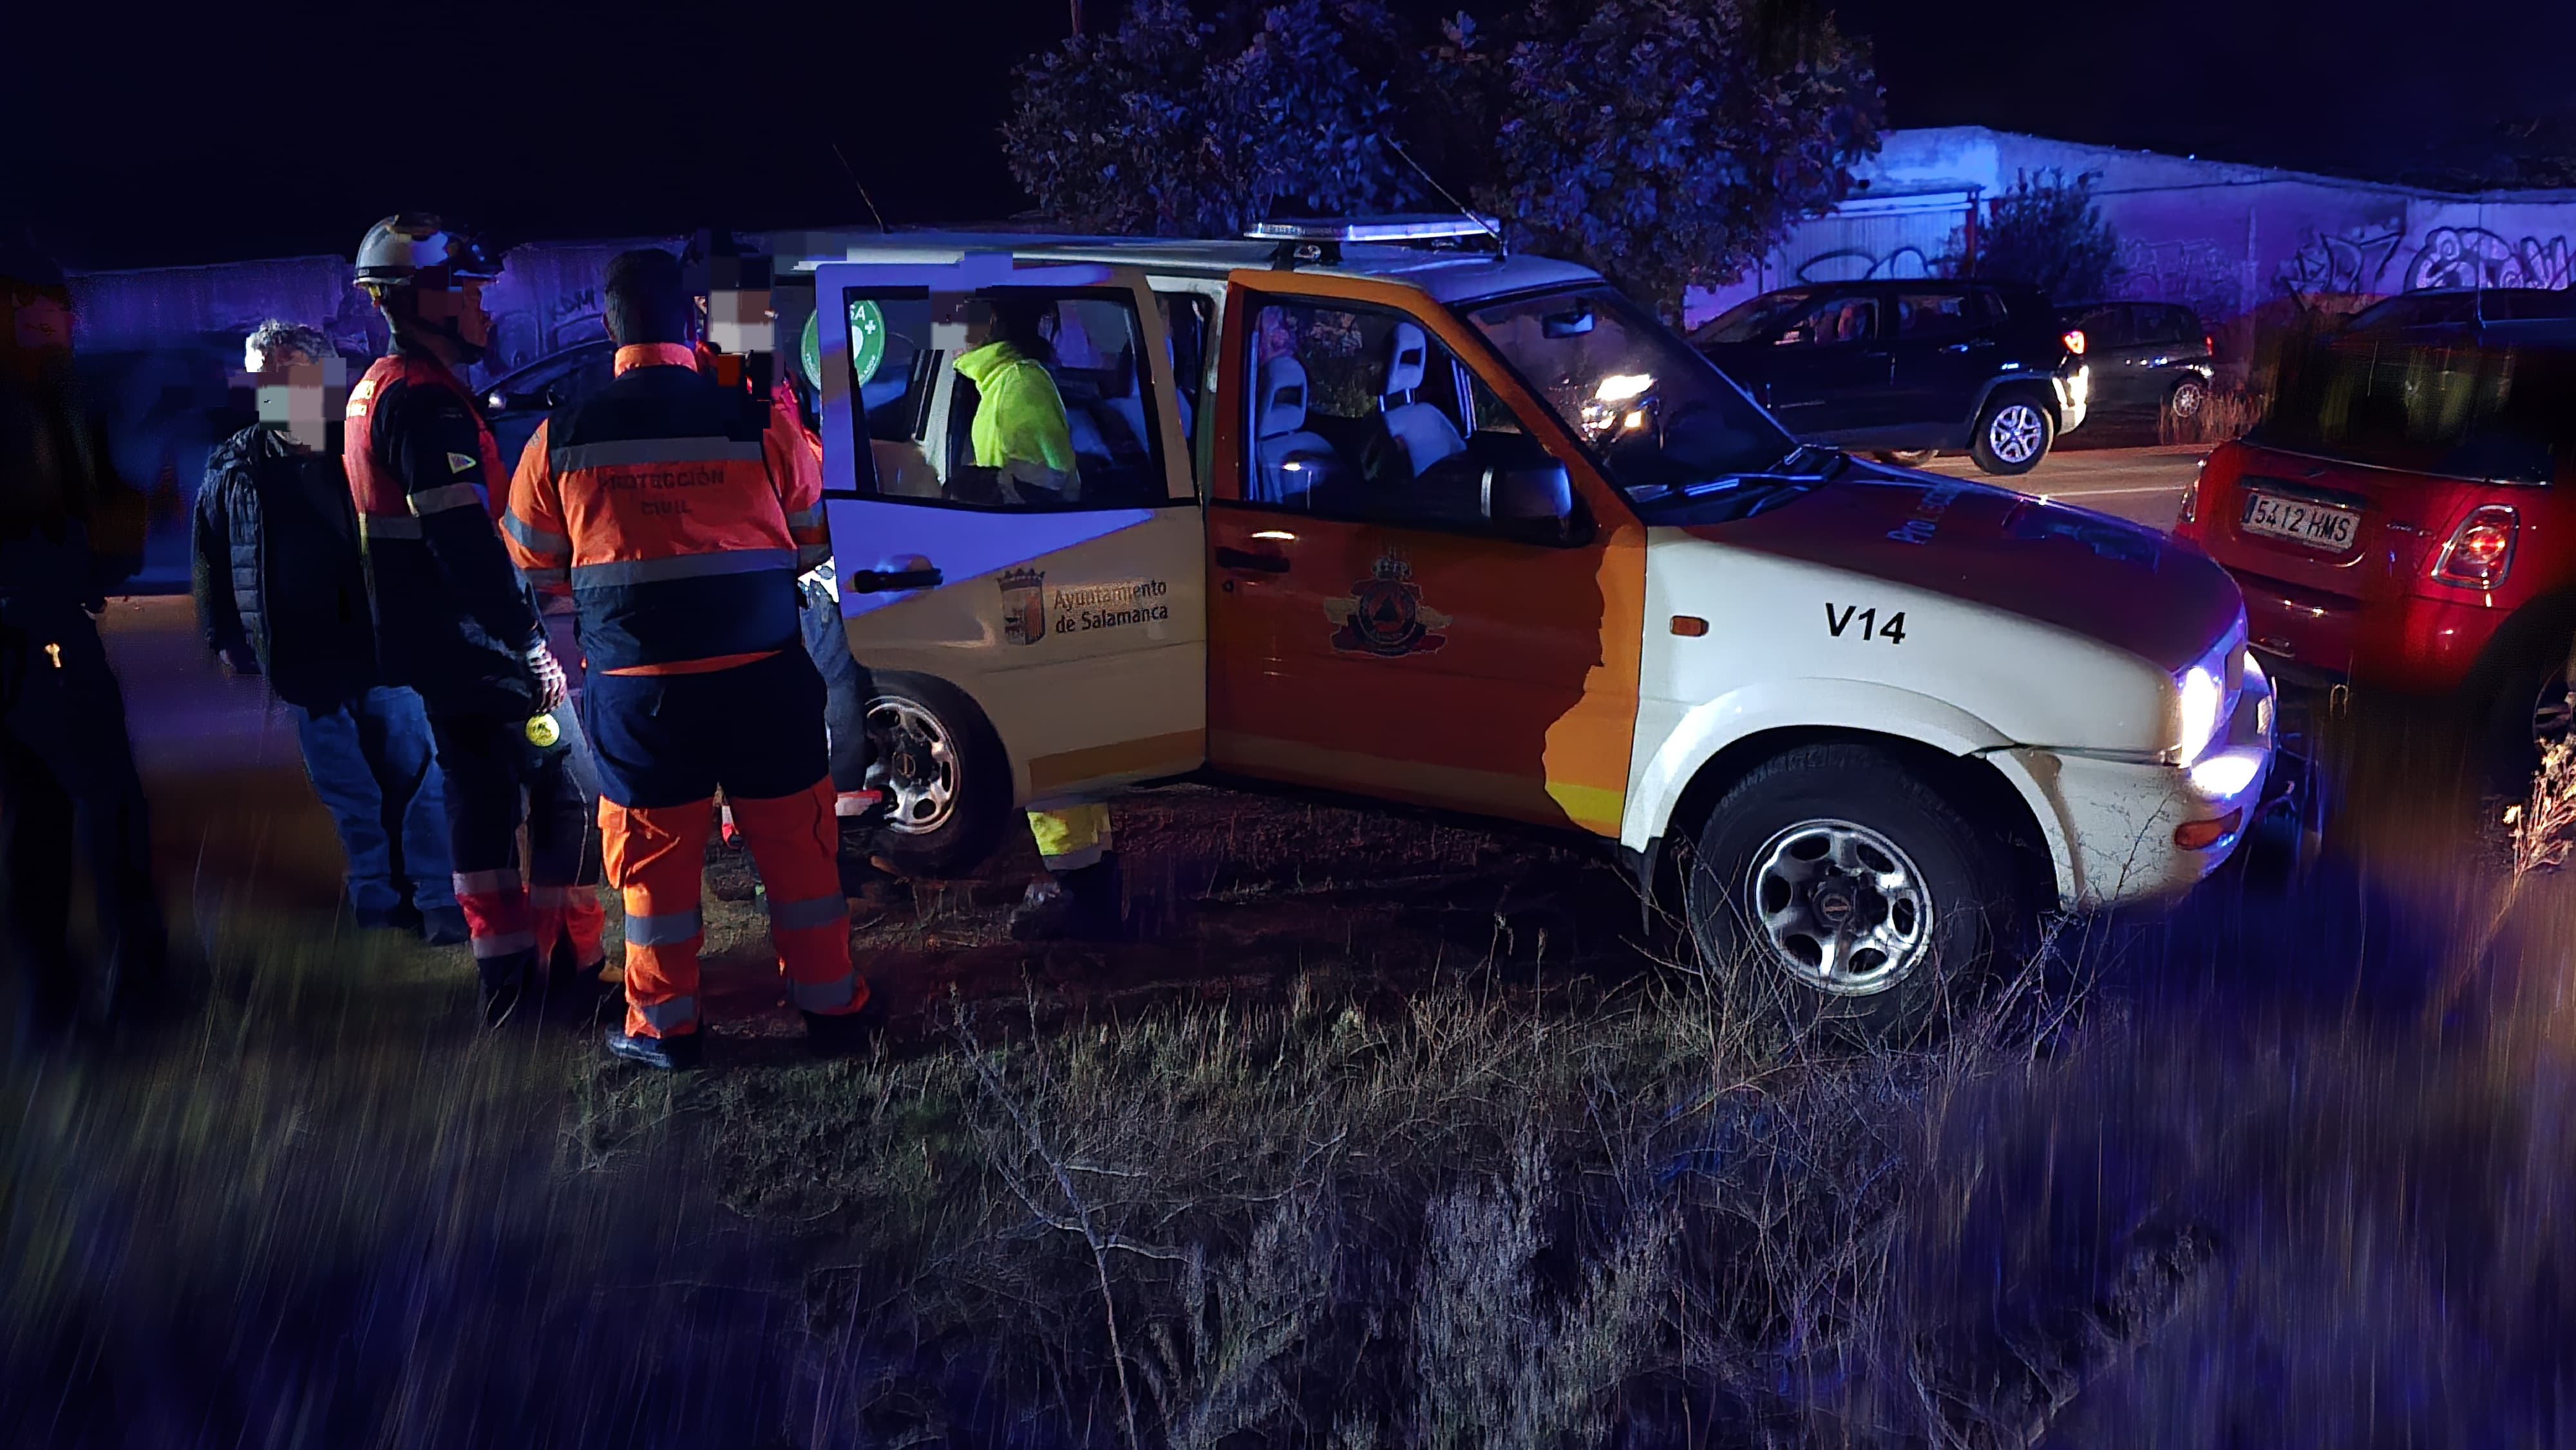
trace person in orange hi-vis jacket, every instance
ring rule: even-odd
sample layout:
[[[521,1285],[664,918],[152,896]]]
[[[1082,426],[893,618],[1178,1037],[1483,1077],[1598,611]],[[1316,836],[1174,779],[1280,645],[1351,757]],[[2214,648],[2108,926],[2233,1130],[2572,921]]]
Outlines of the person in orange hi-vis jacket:
[[[826,769],[822,681],[800,643],[798,573],[829,555],[817,459],[794,430],[779,425],[767,404],[701,375],[687,341],[689,300],[676,257],[647,248],[621,254],[609,264],[601,292],[618,374],[610,387],[542,424],[519,461],[503,526],[514,561],[537,587],[571,590],[587,679],[580,708],[599,763],[604,858],[626,907],[626,1022],[606,1035],[615,1057],[667,1070],[695,1066],[701,1055],[699,996],[700,877],[719,787],[760,871],[785,989],[817,1046],[831,1052],[861,1044],[881,1017],[851,961],[847,910],[835,866],[834,790]]]

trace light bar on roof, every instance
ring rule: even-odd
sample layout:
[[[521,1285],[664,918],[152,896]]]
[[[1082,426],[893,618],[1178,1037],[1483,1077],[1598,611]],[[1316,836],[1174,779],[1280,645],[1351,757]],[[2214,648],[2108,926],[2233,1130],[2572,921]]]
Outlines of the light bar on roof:
[[[1460,215],[1389,216],[1367,220],[1312,219],[1268,221],[1255,224],[1245,235],[1251,240],[1289,242],[1390,243],[1493,238],[1499,234],[1499,224],[1492,217]]]

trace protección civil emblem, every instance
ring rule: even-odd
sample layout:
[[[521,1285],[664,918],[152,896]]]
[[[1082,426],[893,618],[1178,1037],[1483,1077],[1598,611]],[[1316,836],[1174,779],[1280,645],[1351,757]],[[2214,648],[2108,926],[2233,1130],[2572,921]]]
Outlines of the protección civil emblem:
[[[1004,571],[997,577],[1005,638],[1012,644],[1036,644],[1046,636],[1047,628],[1043,583],[1044,571],[1021,568]]]
[[[1354,582],[1354,595],[1325,601],[1325,613],[1338,627],[1330,639],[1333,649],[1392,658],[1441,649],[1451,617],[1423,605],[1421,587],[1413,581],[1411,566],[1399,555],[1390,551],[1373,564],[1371,578]]]

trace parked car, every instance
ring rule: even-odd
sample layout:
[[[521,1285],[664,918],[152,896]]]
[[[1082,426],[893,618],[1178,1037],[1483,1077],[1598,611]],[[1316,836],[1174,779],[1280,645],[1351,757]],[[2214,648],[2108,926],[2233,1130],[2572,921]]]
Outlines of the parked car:
[[[2530,288],[2426,289],[2389,298],[2361,310],[2342,325],[2341,333],[2417,339],[2438,343],[2465,329],[2494,333],[2498,341],[2526,335],[2565,337],[2576,330],[2576,290]]]
[[[2187,307],[2159,302],[2113,301],[2060,309],[2062,327],[2084,337],[2083,355],[2091,376],[2090,405],[2096,418],[2165,419],[2188,424],[2206,408],[2215,371],[2215,342],[2198,317]]]
[[[1907,1021],[2038,910],[2164,896],[2190,888],[2229,855],[2264,802],[2274,754],[2268,681],[2244,652],[2241,600],[2222,569],[2149,529],[1977,483],[1868,464],[1796,440],[1673,332],[1583,267],[1534,256],[1370,244],[1370,231],[1297,223],[1242,242],[835,236],[805,268],[822,326],[826,496],[849,639],[877,682],[868,720],[893,816],[882,849],[915,872],[971,870],[1025,809],[1197,774],[1519,822],[1613,851],[1723,970],[1751,973],[1766,998],[1886,1026]],[[954,366],[995,288],[1040,311],[1077,464],[1056,488],[1025,488],[974,461],[975,393]],[[857,407],[900,343],[902,406]]]
[[[1939,450],[1967,449],[1985,472],[2019,476],[2039,464],[2057,437],[2081,425],[2087,413],[2090,384],[2081,337],[2060,326],[2046,298],[2034,289],[1996,284],[1931,281],[1853,282],[1784,289],[1746,301],[1692,332],[1688,340],[1800,439],[1913,460]]]
[[[2576,505],[2561,488],[2576,454],[2576,344],[2500,345],[2460,327],[2447,337],[2393,341],[2369,329],[2330,338],[2291,360],[2267,415],[2240,441],[2222,446],[2206,462],[2177,529],[2232,572],[2246,594],[2251,645],[2281,672],[2322,683],[2347,681],[2454,700],[2468,707],[2500,779],[2527,781],[2539,744],[2567,731],[2566,664],[2576,629]]]
[[[603,337],[554,352],[501,378],[484,392],[484,412],[505,464],[514,468],[530,437],[553,409],[579,402],[603,388],[613,379],[614,343]]]

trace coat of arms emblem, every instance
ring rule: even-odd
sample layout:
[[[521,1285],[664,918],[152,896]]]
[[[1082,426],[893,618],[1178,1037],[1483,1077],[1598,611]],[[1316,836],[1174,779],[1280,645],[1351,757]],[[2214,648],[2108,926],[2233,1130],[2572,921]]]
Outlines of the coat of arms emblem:
[[[1441,632],[1451,624],[1451,617],[1423,605],[1421,587],[1413,581],[1411,566],[1399,555],[1390,551],[1375,562],[1369,579],[1354,581],[1354,595],[1325,601],[1325,613],[1338,627],[1330,639],[1334,649],[1392,658],[1438,650],[1447,640]]]
[[[1044,571],[1021,568],[1003,571],[997,578],[1005,638],[1011,643],[1024,645],[1035,644],[1044,638],[1048,628],[1043,587]]]

